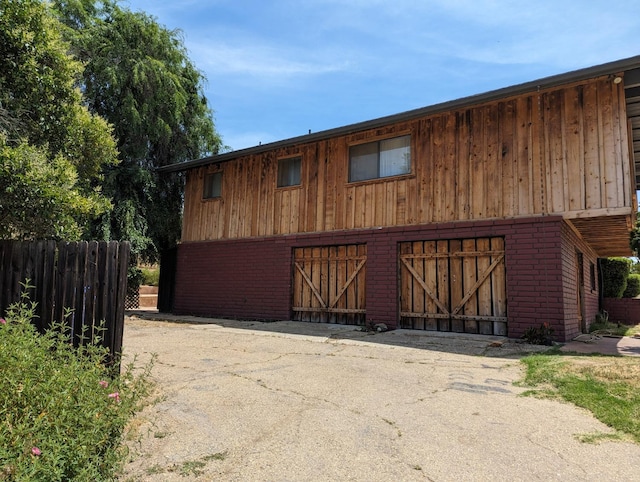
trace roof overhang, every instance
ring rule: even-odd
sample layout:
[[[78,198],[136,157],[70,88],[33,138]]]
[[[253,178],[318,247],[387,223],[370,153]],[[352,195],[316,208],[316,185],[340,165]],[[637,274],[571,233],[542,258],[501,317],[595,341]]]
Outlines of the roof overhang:
[[[610,257],[617,256],[628,257],[633,255],[630,245],[630,232],[633,227],[635,218],[635,214],[631,208],[621,208],[607,215],[590,217],[581,217],[569,219],[564,218],[594,250],[598,257]]]
[[[231,151],[204,158],[169,165],[158,168],[158,172],[178,172],[210,164],[220,163],[237,158],[304,143],[313,142],[375,128],[395,123],[462,108],[470,106],[549,88],[605,75],[610,75],[634,69],[640,68],[640,56],[633,57],[553,76],[454,100],[371,120],[278,141],[240,150]]]

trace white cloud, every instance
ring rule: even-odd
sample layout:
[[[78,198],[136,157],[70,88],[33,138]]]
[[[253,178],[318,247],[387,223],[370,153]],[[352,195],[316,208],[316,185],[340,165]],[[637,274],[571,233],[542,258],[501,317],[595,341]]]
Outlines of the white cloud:
[[[562,2],[542,0],[525,4],[519,1],[438,0],[442,12],[446,17],[443,22],[452,33],[444,43],[435,38],[435,44],[445,47],[445,51],[464,59],[499,65],[520,64],[544,64],[556,66],[563,70],[580,66],[585,66],[634,55],[635,46],[627,44],[622,39],[631,36],[638,27],[638,22],[627,14],[632,10],[632,1],[622,1],[628,5],[617,5],[613,10],[609,1],[570,1]]]
[[[192,61],[209,77],[208,93],[225,143],[237,149],[294,136],[316,126],[326,128],[451,99],[636,55],[640,17],[635,15],[637,0],[619,0],[614,4],[609,0],[538,0],[529,3],[518,0],[271,0],[190,0],[174,2],[153,2],[149,0],[128,0],[151,11],[172,28],[181,27]]]
[[[332,59],[326,60],[309,58],[290,49],[265,46],[263,42],[256,42],[252,44],[239,44],[233,45],[207,41],[190,45],[190,50],[199,60],[198,65],[215,69],[217,75],[222,74],[244,74],[272,78],[286,78],[302,75],[318,75],[342,71],[348,69],[349,63],[345,61],[339,62]],[[324,53],[323,57],[330,57],[328,53]]]
[[[312,0],[306,3],[319,11],[323,9],[336,13],[325,17],[322,27],[328,30],[351,30],[355,35],[355,44],[359,36],[373,37],[382,56],[385,49],[397,53],[395,60],[435,57],[447,58],[452,64],[456,59],[498,65],[545,64],[563,70],[596,64],[637,54],[637,43],[628,43],[638,29],[638,17],[630,14],[636,10],[636,0],[620,0],[613,9],[609,0],[569,0],[561,2],[554,0],[541,0],[525,3],[519,0],[396,0],[392,2],[381,0]],[[359,48],[366,50],[371,39],[365,38]]]

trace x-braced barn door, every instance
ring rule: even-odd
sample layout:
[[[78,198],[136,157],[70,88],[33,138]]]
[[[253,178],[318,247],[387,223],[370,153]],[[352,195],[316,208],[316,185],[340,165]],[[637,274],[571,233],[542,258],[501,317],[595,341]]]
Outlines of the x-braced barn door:
[[[400,323],[402,328],[502,335],[507,335],[506,284],[503,238],[489,238],[411,242],[400,243]]]
[[[365,244],[325,247],[297,248],[294,251],[293,296],[293,319],[301,321],[324,322],[346,324],[364,325],[366,316],[365,305],[365,270],[367,250]]]

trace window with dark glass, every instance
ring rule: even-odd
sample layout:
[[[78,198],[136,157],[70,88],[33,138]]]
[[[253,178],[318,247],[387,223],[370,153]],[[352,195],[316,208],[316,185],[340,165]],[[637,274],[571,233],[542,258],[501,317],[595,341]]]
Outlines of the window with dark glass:
[[[216,172],[214,173],[210,173],[205,176],[203,190],[203,199],[211,199],[221,197],[222,183],[222,172]]]
[[[301,184],[301,157],[295,157],[293,158],[279,159],[278,164],[277,187],[281,187],[296,186]]]
[[[411,135],[404,136],[351,146],[349,150],[349,181],[354,182],[407,174],[411,173]]]

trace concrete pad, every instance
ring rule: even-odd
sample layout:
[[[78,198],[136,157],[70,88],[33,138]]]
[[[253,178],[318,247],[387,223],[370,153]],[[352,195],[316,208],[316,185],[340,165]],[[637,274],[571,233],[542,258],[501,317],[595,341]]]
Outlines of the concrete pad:
[[[431,337],[402,331],[372,334],[353,328],[302,323],[261,323],[226,320],[173,323],[128,317],[125,324],[124,341],[125,361],[136,354],[142,362],[157,353],[153,376],[157,383],[156,403],[146,408],[134,421],[137,436],[130,442],[131,458],[122,480],[149,481],[310,481],[343,480],[363,481],[544,480],[580,481],[587,480],[637,481],[640,446],[627,442],[580,443],[579,435],[612,431],[583,410],[566,403],[520,396],[527,388],[514,385],[523,372],[512,343],[503,339],[491,340],[481,337],[437,336]]]
[[[585,354],[598,354],[620,356],[640,356],[640,338],[630,337],[596,336],[594,335],[580,335],[573,341],[569,342],[562,346],[561,351],[566,352],[573,352]]]

